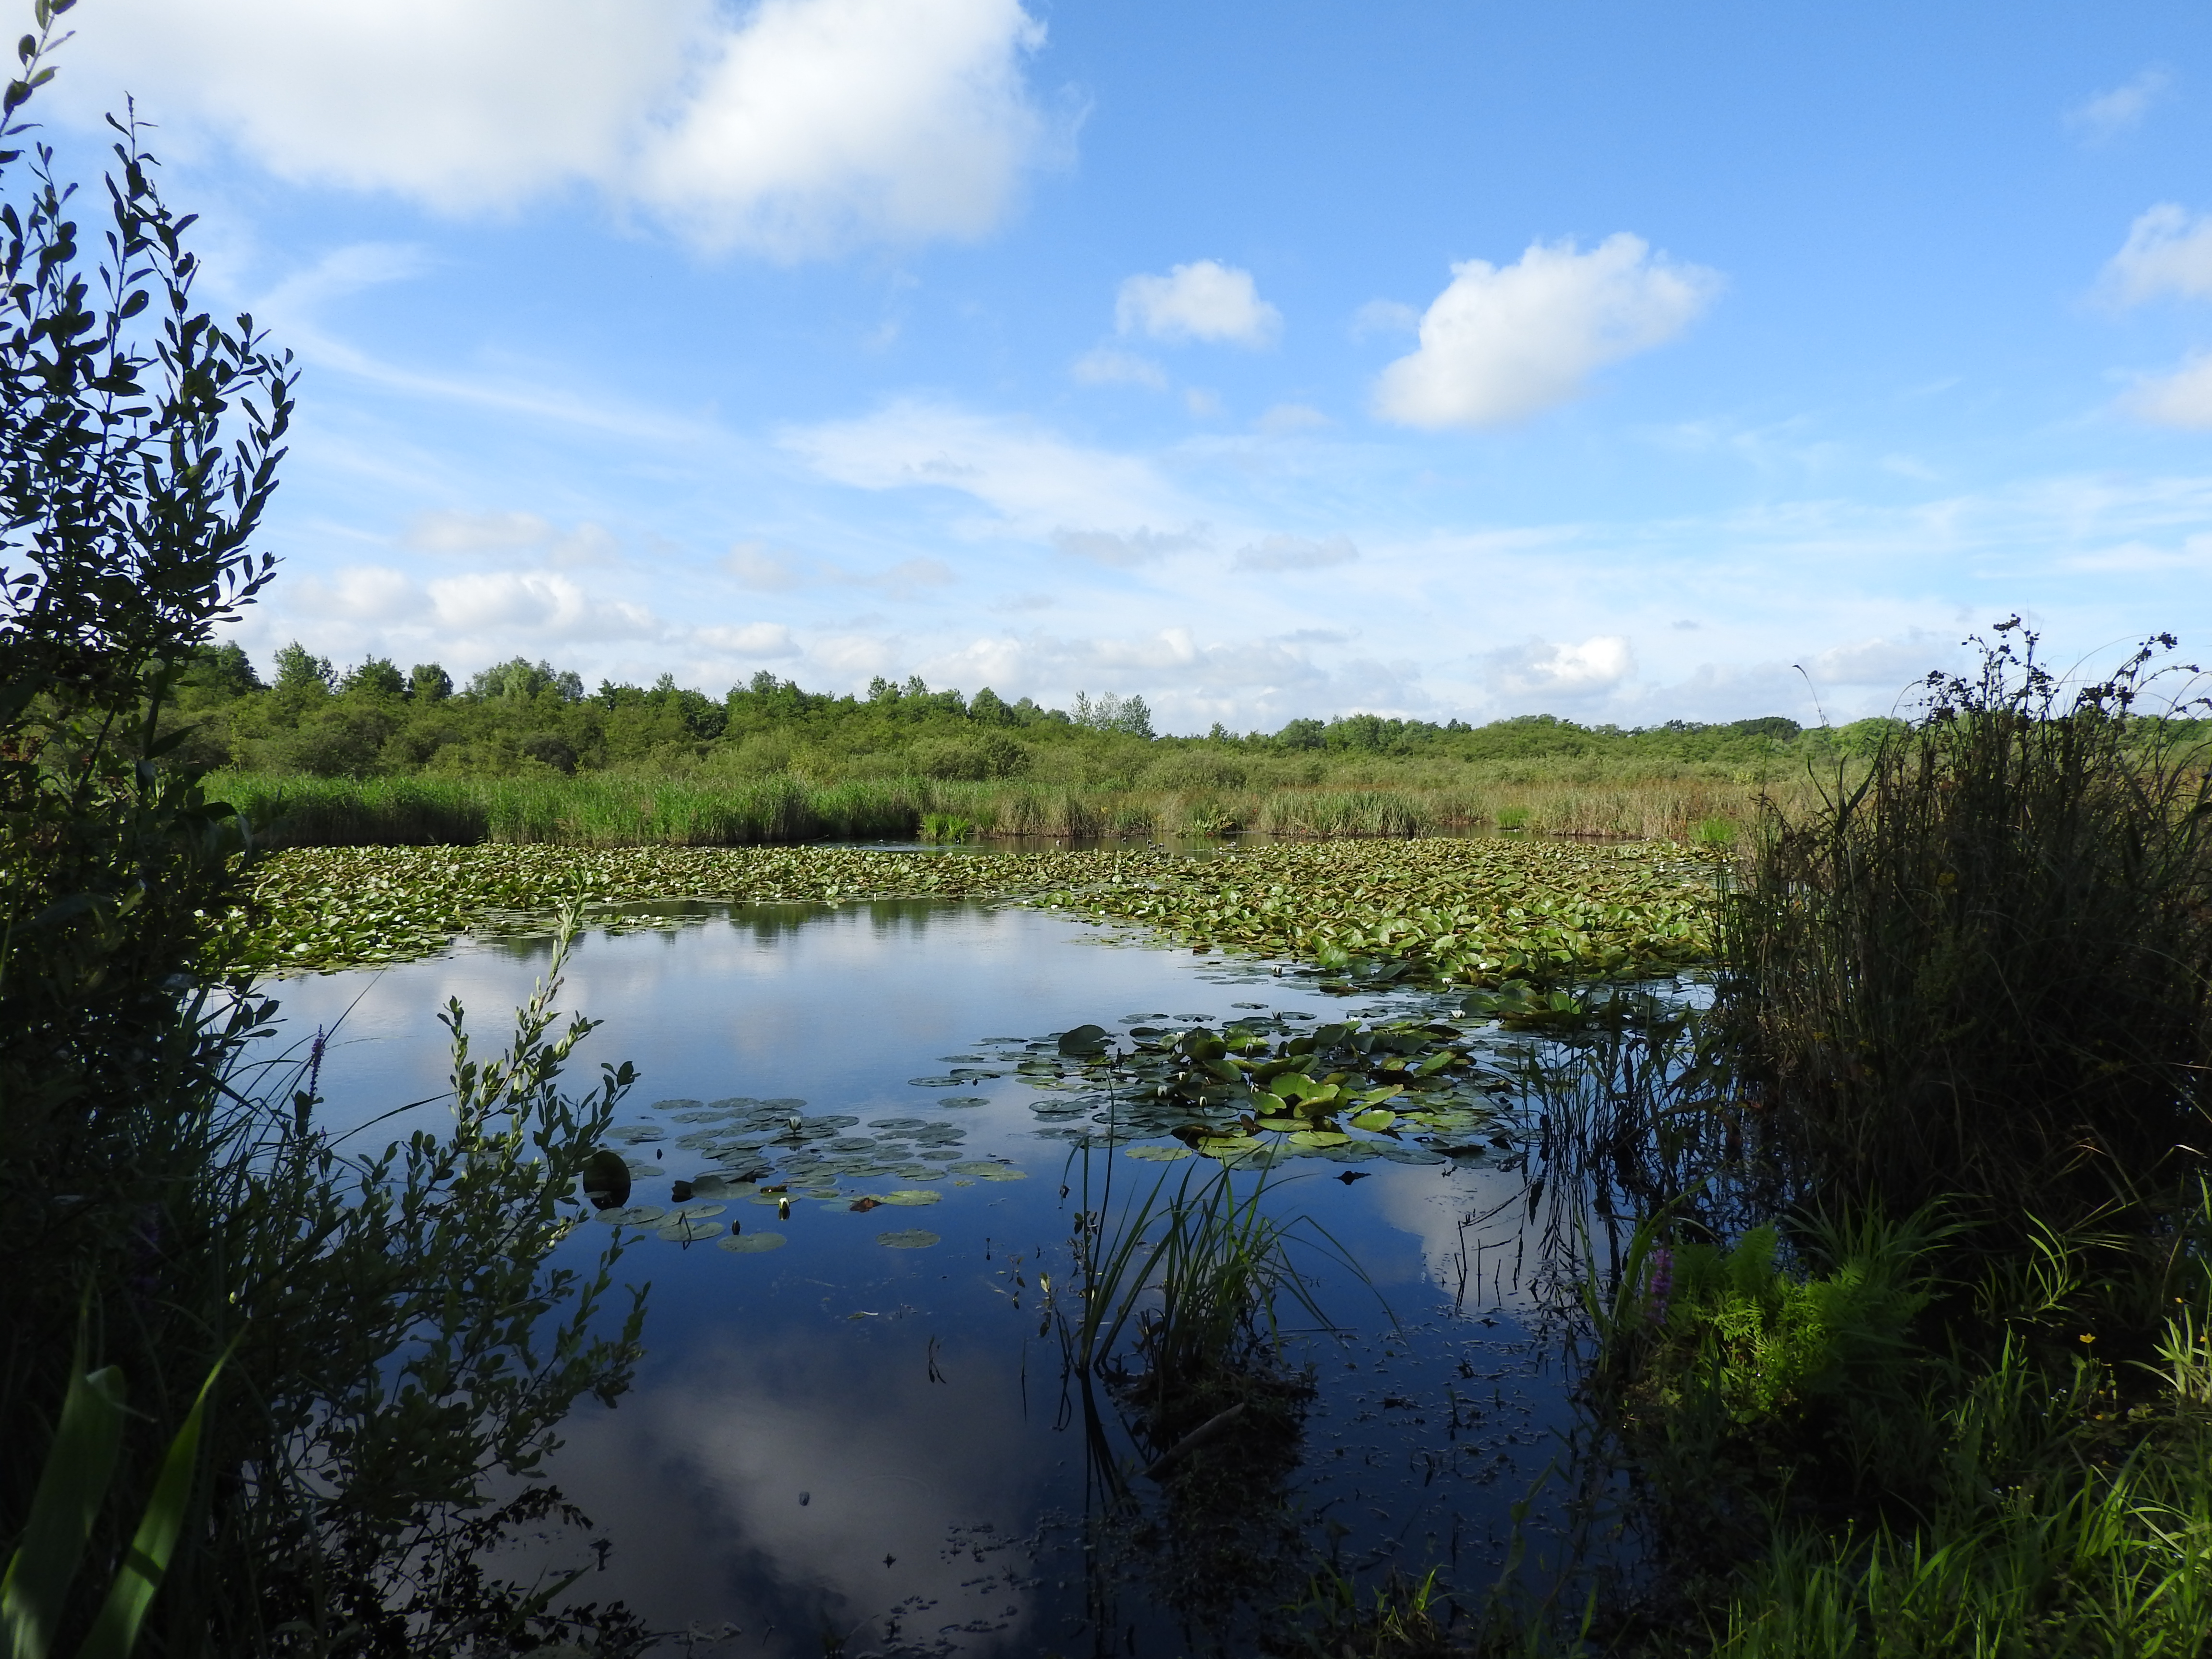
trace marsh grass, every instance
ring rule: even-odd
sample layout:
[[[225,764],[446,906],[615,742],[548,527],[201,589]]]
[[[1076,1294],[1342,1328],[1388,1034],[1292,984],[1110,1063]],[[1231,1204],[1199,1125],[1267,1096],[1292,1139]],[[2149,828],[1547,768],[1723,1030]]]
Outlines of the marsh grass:
[[[2035,658],[2035,638],[2004,623],[1973,678],[1931,678],[1923,720],[1883,743],[1860,781],[1835,781],[1809,813],[1770,806],[1744,880],[1724,911],[1725,998],[1804,1182],[1830,1193],[1909,1209],[1942,1192],[1969,1194],[1990,1217],[2038,1212],[2062,1224],[2118,1200],[2157,1207],[2156,1192],[2200,1165],[2208,1148],[2204,1085],[2212,1053],[2212,781],[2202,748],[2175,740],[2170,723],[2137,715],[2171,639],[2151,641],[2106,680],[2068,690]]]
[[[1758,784],[1669,777],[1593,781],[1520,775],[1504,781],[1412,781],[1399,787],[1160,789],[1006,780],[866,779],[822,786],[787,775],[720,780],[703,775],[606,773],[447,778],[377,777],[354,780],[242,772],[211,774],[209,792],[243,811],[264,846],[441,845],[532,842],[582,846],[715,846],[915,838],[932,816],[963,818],[983,837],[1079,840],[1255,833],[1281,838],[1403,837],[1507,829],[1593,839],[1727,840],[1757,815]],[[1803,793],[1802,780],[1776,788],[1793,801]]]

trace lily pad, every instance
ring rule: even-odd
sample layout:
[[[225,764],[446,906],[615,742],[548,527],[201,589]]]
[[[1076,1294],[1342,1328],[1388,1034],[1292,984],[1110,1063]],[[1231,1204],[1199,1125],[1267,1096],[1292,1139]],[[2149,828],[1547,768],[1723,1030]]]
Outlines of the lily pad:
[[[975,1160],[950,1164],[948,1168],[951,1173],[988,1181],[1009,1181],[1026,1179],[1025,1172],[1010,1165],[989,1160]]]
[[[653,1225],[663,1220],[667,1213],[663,1207],[652,1206],[642,1206],[603,1212],[600,1218],[611,1224],[626,1225]]]
[[[717,1237],[723,1231],[719,1223],[701,1219],[678,1219],[659,1228],[657,1236],[665,1240],[678,1243],[699,1242]]]
[[[951,1076],[934,1076],[908,1079],[909,1085],[913,1086],[934,1088],[955,1086],[964,1079]]]
[[[920,1206],[935,1203],[940,1200],[942,1194],[935,1190],[922,1188],[907,1188],[894,1191],[879,1195],[879,1202],[885,1205],[909,1206]]]
[[[939,1098],[936,1103],[940,1108],[953,1109],[967,1109],[984,1106],[989,1103],[988,1097],[970,1096],[956,1096]]]
[[[941,1237],[933,1232],[920,1229],[890,1231],[878,1235],[878,1244],[887,1248],[908,1249],[928,1248],[941,1242]]]
[[[763,1232],[736,1236],[727,1236],[719,1240],[719,1249],[733,1253],[761,1253],[782,1249],[787,1243],[787,1235],[776,1232]]]
[[[1127,1148],[1126,1155],[1142,1160],[1164,1163],[1181,1160],[1193,1156],[1191,1149],[1182,1146],[1167,1146],[1146,1145]]]

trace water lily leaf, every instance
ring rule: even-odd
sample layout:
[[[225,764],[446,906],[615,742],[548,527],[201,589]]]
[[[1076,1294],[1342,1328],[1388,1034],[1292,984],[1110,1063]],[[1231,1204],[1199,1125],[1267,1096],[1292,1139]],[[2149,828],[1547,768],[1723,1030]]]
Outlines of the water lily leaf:
[[[1305,1119],[1293,1115],[1271,1115],[1260,1116],[1255,1120],[1258,1127],[1265,1130],[1281,1132],[1298,1132],[1307,1127]]]
[[[588,1200],[598,1209],[618,1208],[628,1203],[633,1182],[626,1161],[618,1154],[603,1147],[594,1152],[585,1162],[581,1173],[582,1188]]]
[[[967,1109],[984,1106],[989,1103],[988,1097],[970,1096],[957,1096],[939,1098],[936,1103],[942,1108],[951,1109]]]
[[[672,1220],[701,1219],[719,1215],[725,1212],[727,1206],[718,1202],[688,1203],[670,1211],[668,1218]]]
[[[941,1198],[941,1194],[934,1190],[924,1188],[908,1188],[896,1190],[882,1195],[880,1202],[886,1205],[912,1206],[920,1206],[938,1202]]]
[[[1319,1130],[1303,1130],[1288,1137],[1291,1145],[1304,1147],[1319,1148],[1344,1145],[1351,1139],[1351,1136],[1340,1133]]]
[[[1010,1165],[989,1160],[976,1160],[950,1164],[948,1168],[951,1173],[991,1181],[1009,1181],[1026,1178],[1024,1172]]]
[[[941,1242],[941,1236],[920,1228],[887,1231],[878,1235],[878,1244],[888,1248],[906,1249],[928,1248]]]
[[[1378,1131],[1389,1128],[1397,1121],[1397,1114],[1386,1109],[1374,1108],[1352,1115],[1349,1121],[1353,1127],[1370,1131]]]
[[[736,1236],[725,1237],[719,1241],[719,1249],[733,1253],[762,1253],[783,1248],[787,1243],[787,1236],[782,1233],[765,1232]]]
[[[1094,1024],[1085,1024],[1065,1032],[1057,1040],[1057,1048],[1060,1056],[1071,1058],[1086,1058],[1103,1054],[1110,1043],[1110,1036],[1103,1027]]]
[[[1193,1155],[1190,1148],[1180,1146],[1146,1145],[1127,1148],[1127,1156],[1143,1160],[1164,1163],[1188,1158]]]
[[[614,1224],[632,1225],[651,1225],[662,1221],[667,1212],[662,1208],[652,1205],[603,1212],[600,1218]]]
[[[697,1242],[717,1237],[723,1231],[719,1223],[704,1220],[679,1219],[659,1228],[657,1236],[665,1240],[678,1243]]]

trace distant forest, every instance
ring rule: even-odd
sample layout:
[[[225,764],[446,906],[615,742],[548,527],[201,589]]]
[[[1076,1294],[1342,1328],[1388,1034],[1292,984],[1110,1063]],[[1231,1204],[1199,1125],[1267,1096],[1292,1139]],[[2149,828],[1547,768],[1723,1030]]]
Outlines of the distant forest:
[[[1072,711],[927,686],[917,677],[898,685],[878,678],[862,696],[811,692],[764,672],[717,699],[663,676],[649,688],[605,682],[589,690],[577,674],[520,658],[483,670],[459,685],[436,663],[401,668],[375,656],[344,672],[295,642],[277,653],[274,682],[265,684],[239,646],[207,647],[185,675],[170,721],[182,757],[203,765],[326,777],[489,776],[609,771],[760,776],[787,773],[820,780],[899,776],[978,781],[1036,775],[1097,783],[1117,780],[1164,785],[1314,782],[1355,762],[1597,763],[1607,769],[1759,770],[1780,757],[1862,751],[1894,722],[1875,720],[1812,732],[1780,715],[1716,724],[1678,721],[1632,730],[1533,714],[1473,726],[1354,714],[1328,720],[1295,719],[1274,732],[1231,733],[1217,724],[1206,738],[1159,738],[1142,696],[1079,696]]]

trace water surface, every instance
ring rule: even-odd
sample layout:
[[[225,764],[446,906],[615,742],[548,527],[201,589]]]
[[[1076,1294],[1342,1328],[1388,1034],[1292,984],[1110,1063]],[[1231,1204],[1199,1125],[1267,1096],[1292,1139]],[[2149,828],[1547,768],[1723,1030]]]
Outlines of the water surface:
[[[676,1145],[694,1127],[653,1103],[744,1098],[859,1120],[848,1133],[884,1145],[871,1120],[921,1121],[935,1140],[958,1131],[957,1162],[1009,1164],[1020,1179],[905,1174],[816,1176],[837,1198],[793,1197],[791,1215],[741,1197],[710,1219],[786,1242],[755,1255],[633,1231],[617,1277],[651,1285],[645,1363],[617,1409],[582,1405],[549,1473],[611,1546],[582,1593],[640,1608],[659,1626],[721,1635],[730,1653],[818,1656],[833,1638],[849,1654],[1208,1653],[1235,1637],[1239,1593],[1281,1594],[1233,1571],[1237,1549],[1299,1540],[1370,1576],[1394,1563],[1479,1587],[1497,1576],[1515,1504],[1559,1452],[1568,1416],[1526,1286],[1522,1174],[1496,1164],[1291,1163],[1269,1174],[1273,1203],[1321,1221],[1372,1281],[1325,1271],[1320,1293],[1340,1331],[1293,1334],[1292,1358],[1313,1367],[1317,1392],[1287,1474],[1257,1469],[1243,1540],[1221,1545],[1219,1583],[1193,1571],[1190,1538],[1222,1531],[1161,1510],[1154,1486],[1135,1475],[1138,1521],[1104,1525],[1099,1468],[1038,1275],[1065,1294],[1071,1217],[1082,1195],[1087,1117],[1007,1072],[985,1039],[1036,1038],[1078,1025],[1390,1015],[1421,998],[1327,996],[1308,978],[1146,944],[1054,913],[959,903],[890,902],[824,906],[672,907],[679,925],[587,934],[571,955],[562,1005],[604,1022],[576,1056],[580,1087],[606,1061],[633,1060],[642,1077],[619,1117],[634,1133],[635,1203],[674,1207],[674,1181],[732,1166],[730,1153]],[[331,1032],[321,1079],[333,1125],[365,1124],[410,1102],[426,1103],[363,1132],[375,1142],[439,1119],[448,1060],[435,1011],[457,997],[482,1048],[493,1046],[548,963],[547,940],[465,941],[441,957],[398,967],[278,981],[284,1042]],[[1115,1199],[1182,1170],[1101,1146],[1086,1154],[1095,1206],[1110,1167]],[[853,1210],[858,1199],[924,1188],[936,1203]],[[1109,1401],[1103,1455],[1133,1474]],[[919,1228],[939,1237],[924,1248],[886,1248],[878,1235]],[[596,1224],[562,1248],[581,1262],[607,1238]],[[555,1546],[588,1563],[586,1539]]]

